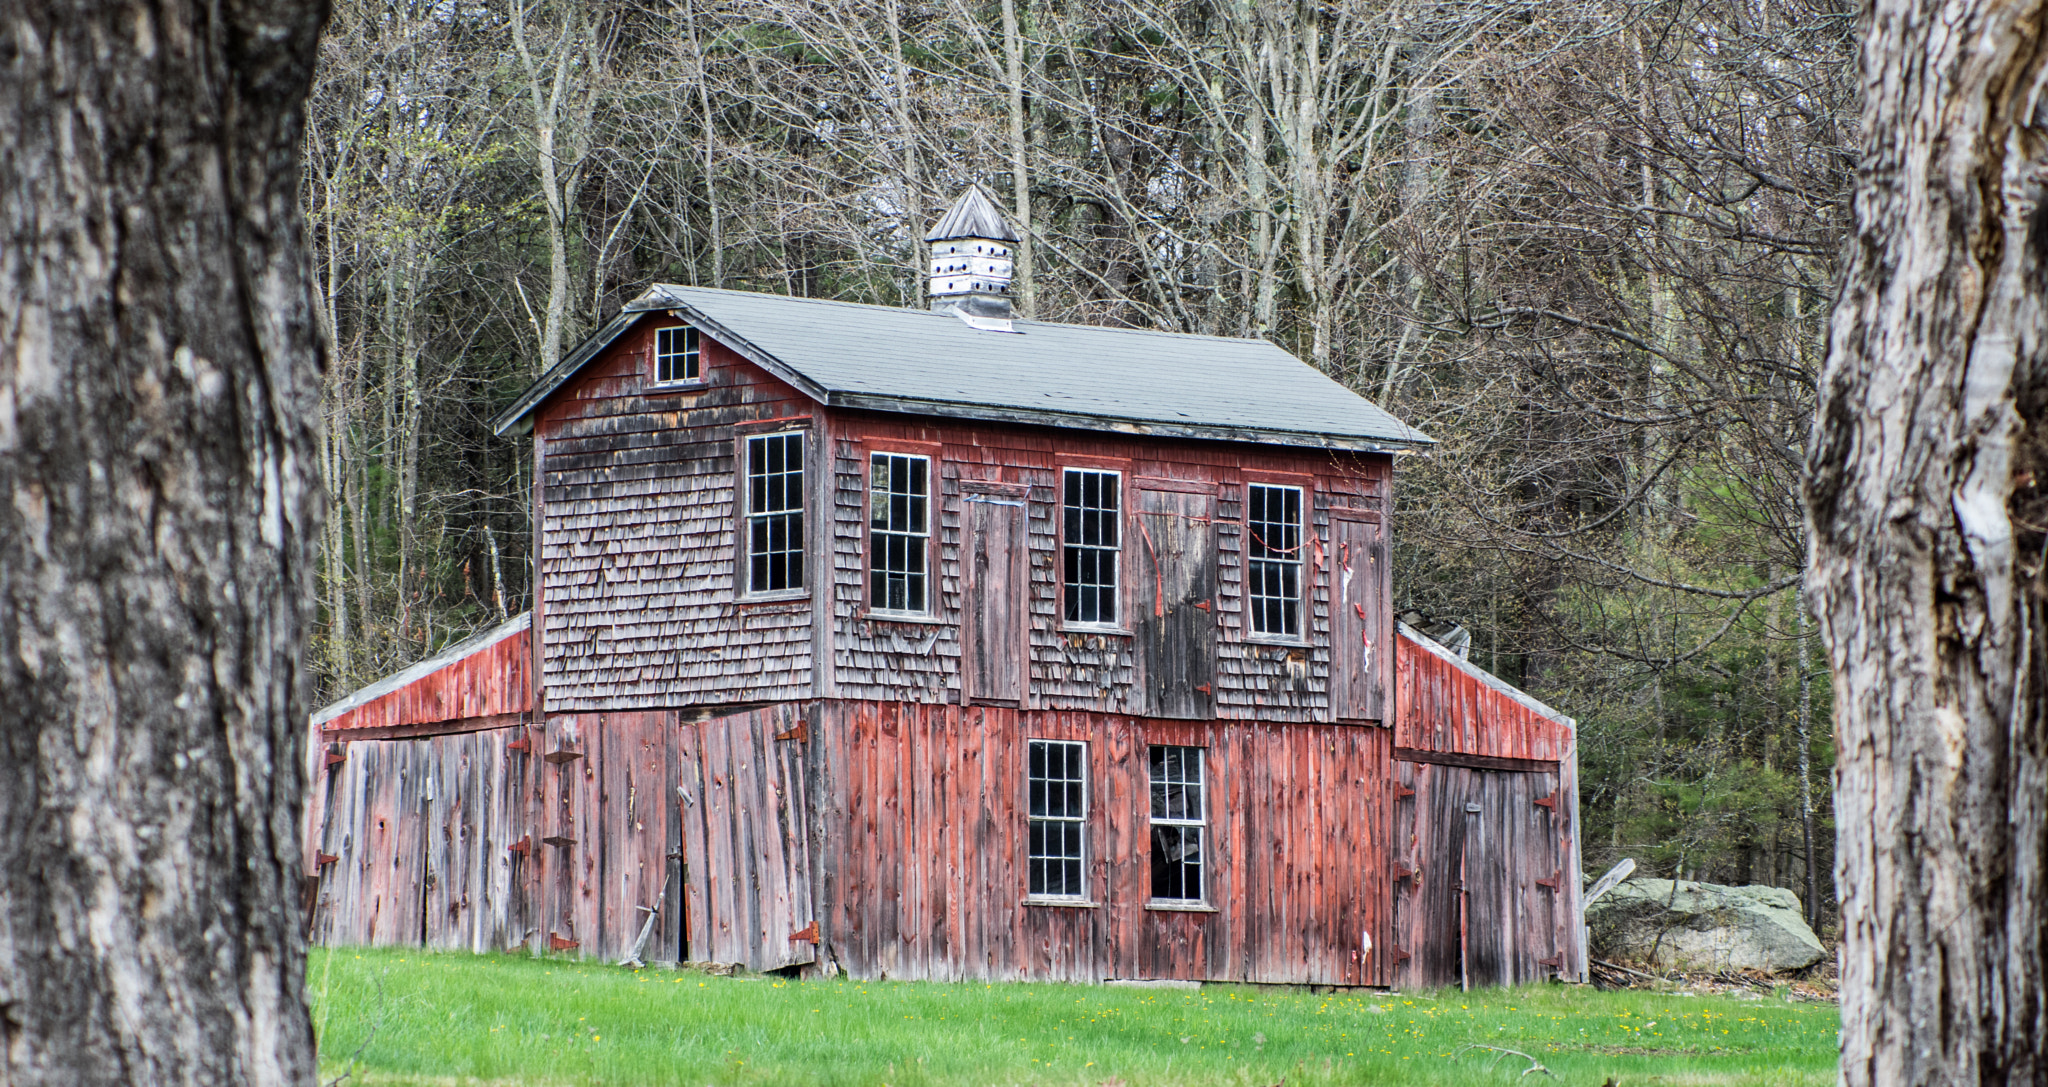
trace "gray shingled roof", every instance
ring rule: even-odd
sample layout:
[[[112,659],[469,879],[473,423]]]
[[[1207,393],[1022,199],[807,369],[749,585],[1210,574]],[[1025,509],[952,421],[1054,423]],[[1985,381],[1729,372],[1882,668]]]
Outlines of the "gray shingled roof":
[[[974,237],[1015,242],[1019,237],[979,184],[969,186],[925,237],[926,242]]]
[[[607,327],[535,384],[493,423],[498,434],[527,429],[532,411],[646,311],[672,310],[714,338],[829,406],[1136,433],[1314,447],[1396,450],[1433,444],[1431,439],[1267,341],[1018,320],[1013,333],[977,329],[947,313],[695,287],[658,285],[634,301]]]

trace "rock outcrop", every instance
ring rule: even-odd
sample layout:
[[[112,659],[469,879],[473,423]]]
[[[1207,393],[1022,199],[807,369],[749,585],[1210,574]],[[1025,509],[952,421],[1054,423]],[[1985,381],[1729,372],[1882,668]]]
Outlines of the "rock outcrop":
[[[1695,882],[1643,878],[1622,883],[1588,907],[1586,917],[1591,947],[1596,957],[1625,959],[1679,969],[1755,969],[1773,971],[1805,968],[1823,959],[1827,952],[1803,919],[1798,897],[1790,890],[1764,886],[1735,887]]]

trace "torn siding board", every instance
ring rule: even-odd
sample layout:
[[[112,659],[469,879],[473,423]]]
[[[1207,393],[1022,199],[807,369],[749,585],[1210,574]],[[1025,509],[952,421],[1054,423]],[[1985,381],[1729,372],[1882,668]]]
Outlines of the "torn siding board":
[[[671,707],[805,697],[812,692],[811,608],[743,602],[736,592],[735,425],[806,415],[810,401],[708,338],[703,343],[704,384],[680,390],[651,386],[649,370],[654,328],[671,321],[654,314],[619,339],[542,412],[536,431],[542,473],[538,578],[544,642],[543,665],[549,712]],[[821,514],[813,497],[806,519]]]

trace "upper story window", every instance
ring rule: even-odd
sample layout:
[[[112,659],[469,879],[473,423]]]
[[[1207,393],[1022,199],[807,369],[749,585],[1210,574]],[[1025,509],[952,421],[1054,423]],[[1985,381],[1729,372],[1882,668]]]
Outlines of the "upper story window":
[[[754,594],[785,592],[804,588],[804,434],[800,431],[745,438],[747,591]]]
[[[1084,869],[1086,824],[1088,800],[1086,743],[1032,739],[1028,743],[1028,809],[1029,815],[1028,894],[1032,896],[1077,899],[1085,897]]]
[[[924,614],[929,611],[928,559],[930,530],[929,503],[930,459],[920,456],[875,452],[871,457],[869,561],[870,578],[869,607],[875,610]]]
[[[695,327],[679,326],[657,329],[655,333],[655,384],[668,384],[694,382],[701,378],[701,348],[699,332]]]
[[[1203,750],[1196,747],[1156,745],[1149,747],[1151,812],[1151,899],[1176,903],[1198,903],[1204,899],[1204,839],[1206,820]]]
[[[1294,638],[1302,635],[1302,492],[1301,488],[1252,484],[1247,487],[1246,511],[1247,533],[1247,598],[1252,634]]]
[[[1118,563],[1120,543],[1120,474],[1113,471],[1068,468],[1064,473],[1063,525],[1064,619],[1070,623],[1114,625],[1118,620],[1117,605]]]

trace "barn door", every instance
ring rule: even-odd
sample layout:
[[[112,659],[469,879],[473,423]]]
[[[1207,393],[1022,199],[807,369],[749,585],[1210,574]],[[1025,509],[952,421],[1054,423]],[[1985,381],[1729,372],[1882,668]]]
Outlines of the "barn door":
[[[1545,980],[1562,970],[1567,959],[1560,941],[1571,931],[1562,914],[1568,913],[1564,837],[1556,771],[1502,771],[1396,761],[1394,939],[1395,983],[1416,986],[1459,984],[1467,988],[1512,985]]]
[[[1136,538],[1125,553],[1136,552],[1133,620],[1136,663],[1145,691],[1148,712],[1157,717],[1206,719],[1212,715],[1215,660],[1215,624],[1213,606],[1216,578],[1216,551],[1213,515],[1216,500],[1213,487],[1205,484],[1178,484],[1200,490],[1162,489],[1140,479],[1133,506]]]
[[[1028,590],[1025,489],[1021,486],[980,484],[975,492],[965,494],[962,504],[963,576],[963,693],[970,702],[1018,705],[1024,696],[1027,667]],[[963,482],[963,489],[978,485]]]
[[[1393,626],[1389,601],[1388,561],[1379,513],[1371,511],[1331,510],[1332,605],[1331,684],[1334,715],[1338,721],[1386,721],[1390,708],[1388,693],[1392,689]]]

